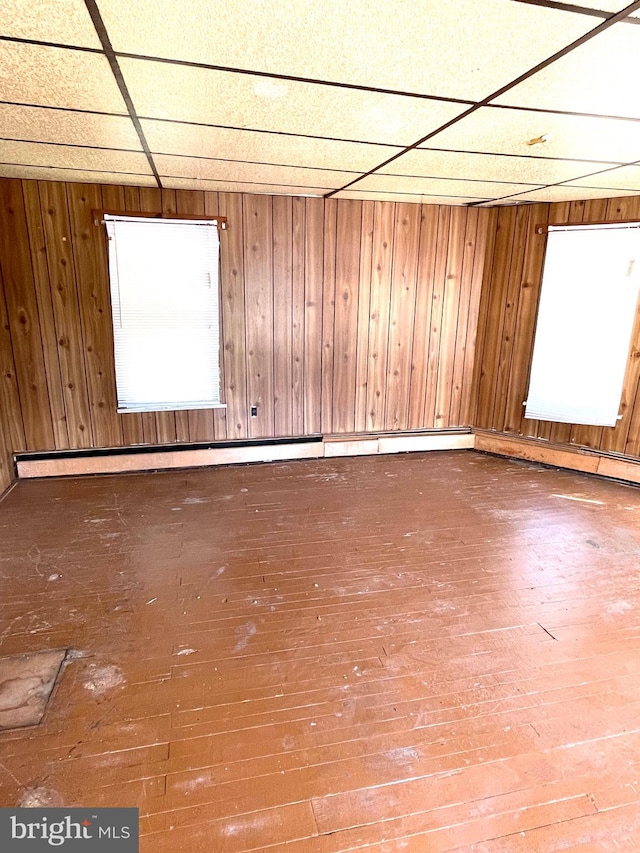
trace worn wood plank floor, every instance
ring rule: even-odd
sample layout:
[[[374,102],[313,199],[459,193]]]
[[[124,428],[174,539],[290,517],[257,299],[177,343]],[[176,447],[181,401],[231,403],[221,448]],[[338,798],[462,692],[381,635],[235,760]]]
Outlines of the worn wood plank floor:
[[[0,506],[0,655],[67,647],[74,650],[39,727],[0,733],[0,804],[35,803],[140,806],[143,853],[268,851],[272,853],[336,853],[344,851],[585,851],[640,850],[640,489],[465,451],[305,462],[115,477],[21,482]]]

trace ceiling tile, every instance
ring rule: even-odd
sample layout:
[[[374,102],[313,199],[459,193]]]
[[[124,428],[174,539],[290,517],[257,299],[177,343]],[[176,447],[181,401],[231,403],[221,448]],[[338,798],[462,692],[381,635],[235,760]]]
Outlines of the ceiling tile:
[[[640,76],[640,27],[618,24],[605,31],[499,97],[497,103],[519,106],[640,118],[640,100],[637,94],[638,80]]]
[[[0,41],[0,67],[3,71],[2,88],[2,100],[27,104],[100,111],[126,114],[126,108],[106,57],[102,55],[66,49]]]
[[[426,99],[383,94],[180,66],[141,60],[121,59],[120,64],[138,115],[147,118],[165,118],[249,129],[267,130],[404,146],[411,144],[465,110],[463,105]]]
[[[115,116],[73,112],[73,111],[4,104],[0,104],[0,136],[4,138],[93,146],[141,150],[141,145],[133,124],[128,116]]]
[[[201,180],[186,178],[162,178],[163,187],[170,189],[183,189],[258,194],[304,196],[321,197],[328,191],[324,188],[285,186],[274,184],[257,184],[226,181]]]
[[[577,5],[591,9],[594,9],[613,14],[621,11],[630,4],[630,0],[580,0],[576,5]],[[636,11],[634,15],[639,14]]]
[[[492,198],[522,191],[529,188],[527,184],[517,183],[503,183],[433,178],[424,178],[375,174],[364,178],[356,184],[358,189],[406,193],[429,194],[443,196],[470,196],[486,198]]]
[[[502,0],[483,0],[481,14],[476,0],[423,0],[419,3],[389,3],[382,0],[326,0],[322,3],[292,3],[288,0],[248,3],[243,0],[227,0],[212,13],[210,0],[172,0],[171,4],[148,0],[97,0],[110,37],[117,51],[200,62],[228,68],[240,68],[410,92],[476,100],[484,97],[594,27],[592,17]]]
[[[393,147],[293,136],[283,134],[236,130],[159,121],[145,120],[142,125],[150,150],[156,153],[180,154],[212,158],[354,171],[363,172],[375,167],[401,149]]]
[[[100,183],[149,187],[158,187],[155,179],[147,175],[110,173],[106,172],[18,165],[0,163],[0,177],[11,177],[25,179],[47,180],[70,182]]]
[[[151,174],[146,155],[141,152],[106,150],[60,145],[10,141],[0,141],[0,163],[27,164],[36,166],[81,169],[79,170],[98,170],[108,172],[124,172],[140,174]]]
[[[528,183],[538,185],[566,181],[603,167],[598,164],[588,164],[578,161],[553,160],[536,157],[519,157],[473,153],[414,149],[381,169],[379,173],[431,177],[467,179],[504,182]]]
[[[496,204],[535,201],[545,202],[566,201],[575,201],[583,199],[604,198],[637,194],[636,191],[627,192],[619,190],[614,192],[610,189],[604,189],[569,186],[564,185],[541,188],[512,196],[504,201],[496,200]]]
[[[572,186],[600,187],[604,187],[617,190],[621,189],[640,193],[640,165],[622,167],[578,180],[573,180],[569,182]]]
[[[640,122],[559,115],[545,112],[486,107],[480,109],[430,139],[424,146],[465,151],[501,153],[505,154],[621,162],[636,161],[640,149]],[[528,145],[528,141],[539,137],[544,134],[548,134],[548,141],[542,144]]]
[[[102,49],[101,44],[83,0],[47,0],[47,2],[34,2],[34,0],[4,0],[0,6],[0,34],[5,36]]]
[[[373,191],[369,192],[353,190],[346,190],[338,192],[334,197],[338,199],[357,199],[375,201],[406,202],[418,204],[422,203],[426,204],[461,205],[484,200],[481,198],[469,197],[444,196],[417,194],[408,194],[385,192],[377,192]]]
[[[175,177],[269,184],[323,187],[330,189],[342,186],[357,177],[359,173],[330,171],[263,164],[199,159],[164,155],[154,155],[154,161],[161,176],[165,175]]]

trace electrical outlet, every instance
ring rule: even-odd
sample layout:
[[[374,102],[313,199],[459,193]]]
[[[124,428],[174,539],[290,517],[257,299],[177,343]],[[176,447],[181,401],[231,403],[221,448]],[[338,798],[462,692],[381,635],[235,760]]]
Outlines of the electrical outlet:
[[[250,414],[252,418],[258,417],[257,416],[258,412],[257,410],[257,406],[253,405],[250,409]]]

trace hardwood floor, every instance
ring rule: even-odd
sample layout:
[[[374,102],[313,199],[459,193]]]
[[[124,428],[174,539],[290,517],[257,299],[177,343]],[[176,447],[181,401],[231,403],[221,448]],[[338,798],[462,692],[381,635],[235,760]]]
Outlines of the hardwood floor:
[[[313,461],[152,474],[21,482],[0,505],[0,656],[66,647],[72,651],[40,727],[0,732],[0,806],[26,802],[95,806],[140,806],[143,853],[243,853],[248,850],[289,853],[482,851],[638,851],[640,846],[640,489],[583,475],[462,451]]]

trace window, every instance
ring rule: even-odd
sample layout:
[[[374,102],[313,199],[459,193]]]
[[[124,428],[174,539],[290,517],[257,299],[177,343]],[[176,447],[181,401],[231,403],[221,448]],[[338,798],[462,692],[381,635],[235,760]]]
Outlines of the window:
[[[549,227],[549,231],[525,417],[566,423],[611,426],[616,425],[633,327],[640,277],[640,223],[588,226]]]
[[[108,237],[118,411],[126,412],[208,408],[220,406],[218,272],[219,241],[217,223],[213,221],[156,219],[104,214]]]

